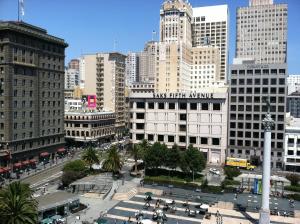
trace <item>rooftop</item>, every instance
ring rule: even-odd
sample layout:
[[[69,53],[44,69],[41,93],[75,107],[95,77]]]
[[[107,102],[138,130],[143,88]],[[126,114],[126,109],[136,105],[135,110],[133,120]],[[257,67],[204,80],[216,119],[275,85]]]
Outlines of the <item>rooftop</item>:
[[[65,115],[103,115],[114,114],[114,112],[108,111],[103,111],[91,110],[85,109],[87,110],[71,110],[65,111]]]

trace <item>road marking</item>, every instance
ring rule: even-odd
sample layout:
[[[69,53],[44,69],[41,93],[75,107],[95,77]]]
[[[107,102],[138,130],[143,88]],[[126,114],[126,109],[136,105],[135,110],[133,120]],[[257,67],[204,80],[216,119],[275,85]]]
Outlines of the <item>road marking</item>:
[[[146,204],[142,202],[132,201],[127,200],[123,201],[123,202],[131,204],[142,205],[142,206]],[[177,208],[176,206],[176,210],[179,211],[183,211],[183,212],[187,210],[183,208]],[[151,205],[149,206],[154,208],[155,206],[155,204],[149,204]],[[162,205],[160,205],[160,208],[164,206]]]
[[[128,219],[128,217],[121,216],[109,214],[107,214],[106,217],[108,218],[120,220],[127,221]],[[157,223],[152,221],[152,224],[156,224]]]
[[[57,173],[52,175],[53,176],[51,176],[47,178],[37,182],[31,185],[30,184],[30,188],[33,188],[37,186],[42,185],[48,182],[53,179],[57,178],[61,176],[63,172],[61,171]]]
[[[202,221],[202,220],[194,218],[184,217],[175,215],[167,214],[166,214],[168,218],[172,218],[177,219],[189,221],[201,223]],[[134,212],[134,213],[139,211],[138,209],[134,209],[122,207],[121,207],[118,206],[113,209],[125,211]],[[151,215],[154,213],[152,212],[143,210],[144,215],[145,214]]]

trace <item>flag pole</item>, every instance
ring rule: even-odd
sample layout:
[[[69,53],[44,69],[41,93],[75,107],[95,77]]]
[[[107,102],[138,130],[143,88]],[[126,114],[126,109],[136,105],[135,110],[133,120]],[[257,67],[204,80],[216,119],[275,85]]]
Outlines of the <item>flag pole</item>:
[[[18,23],[20,21],[19,16],[20,18],[20,2],[21,1],[17,0],[18,2]]]

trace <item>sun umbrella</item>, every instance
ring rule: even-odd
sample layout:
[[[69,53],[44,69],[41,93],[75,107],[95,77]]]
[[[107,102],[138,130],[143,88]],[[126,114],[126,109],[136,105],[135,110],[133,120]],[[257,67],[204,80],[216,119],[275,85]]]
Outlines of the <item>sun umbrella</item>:
[[[148,196],[152,196],[154,194],[151,192],[146,192],[145,195]]]
[[[52,224],[53,223],[53,219],[51,218],[48,218],[44,219],[40,222],[43,224]]]
[[[102,218],[99,218],[97,221],[98,224],[103,224],[107,223],[107,220]]]
[[[209,205],[205,204],[203,204],[199,207],[202,209],[208,209],[209,207]]]

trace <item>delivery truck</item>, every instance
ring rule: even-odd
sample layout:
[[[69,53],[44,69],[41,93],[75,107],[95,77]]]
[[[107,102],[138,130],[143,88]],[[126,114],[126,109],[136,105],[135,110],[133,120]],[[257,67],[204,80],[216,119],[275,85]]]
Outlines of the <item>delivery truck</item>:
[[[254,170],[252,169],[257,168],[253,165],[251,165],[251,163],[246,159],[239,158],[227,157],[226,162],[226,166],[237,167],[237,168],[241,168],[249,170]]]

